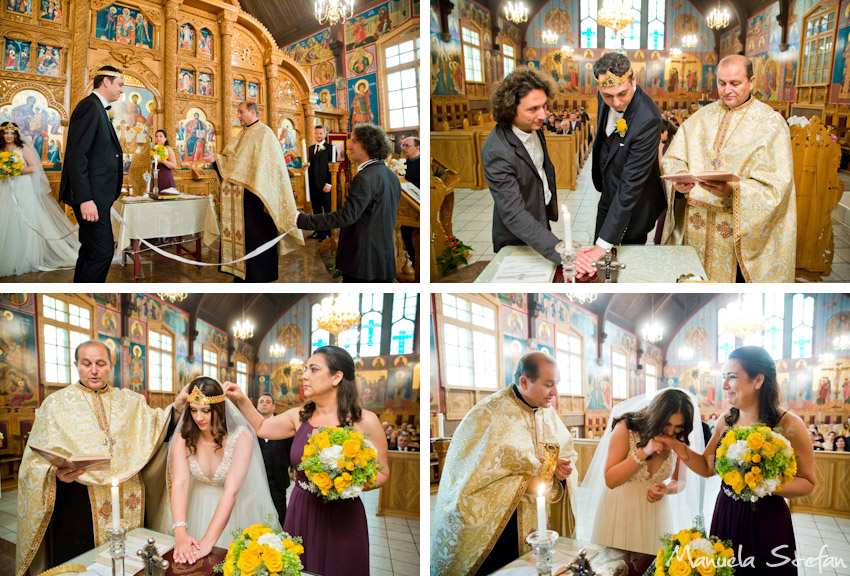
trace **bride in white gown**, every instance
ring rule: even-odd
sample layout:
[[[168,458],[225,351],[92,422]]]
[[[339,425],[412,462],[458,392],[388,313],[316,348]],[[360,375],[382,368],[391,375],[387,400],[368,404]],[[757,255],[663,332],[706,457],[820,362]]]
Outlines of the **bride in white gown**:
[[[22,154],[24,167],[21,175],[15,177],[0,179],[0,277],[22,274],[38,270],[74,267],[80,246],[75,229],[52,196],[50,186],[35,150],[23,142],[16,124],[8,122],[0,126],[3,133],[4,150],[12,152],[17,151]]]
[[[279,522],[270,493],[261,451],[254,431],[239,411],[225,396],[219,383],[212,378],[200,377],[191,382],[187,414],[183,414],[170,441],[168,462],[170,505],[160,506],[161,516],[154,524],[154,529],[175,534],[174,560],[178,563],[192,563],[209,554],[213,547],[228,548],[232,539],[231,530],[248,528],[252,524],[265,522],[268,515],[272,514],[274,523]]]
[[[660,435],[675,436],[697,450],[705,444],[696,401],[691,395],[680,389],[665,389],[653,395],[644,395],[624,401],[614,407],[605,434],[599,444],[582,485],[590,490],[590,513],[587,517],[594,519],[591,540],[596,544],[653,555],[657,553],[662,535],[691,527],[694,517],[701,512],[700,479],[677,460],[672,450],[667,449],[655,438]]]

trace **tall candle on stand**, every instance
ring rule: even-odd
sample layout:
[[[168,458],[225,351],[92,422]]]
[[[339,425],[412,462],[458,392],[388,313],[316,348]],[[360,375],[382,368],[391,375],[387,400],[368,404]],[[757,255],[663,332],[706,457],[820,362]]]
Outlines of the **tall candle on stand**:
[[[443,413],[438,413],[438,438],[445,438],[445,432],[444,428],[445,418]]]
[[[565,248],[568,253],[572,251],[571,221],[571,216],[565,204],[561,206],[564,218],[564,238]]]
[[[112,515],[112,526],[116,531],[120,526],[120,514],[119,491],[119,482],[117,478],[113,478],[112,481],[111,493]]]
[[[308,162],[308,157],[307,153],[306,140],[302,138],[302,165]]]
[[[542,481],[538,488],[538,495],[536,499],[537,509],[537,523],[538,537],[543,537],[547,531],[547,523],[544,490],[544,485]]]

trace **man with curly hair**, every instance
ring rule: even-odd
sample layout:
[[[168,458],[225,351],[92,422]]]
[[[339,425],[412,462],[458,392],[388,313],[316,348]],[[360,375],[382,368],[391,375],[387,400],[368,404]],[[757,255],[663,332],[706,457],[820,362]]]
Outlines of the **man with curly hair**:
[[[399,179],[386,164],[385,160],[391,153],[390,142],[381,127],[367,123],[354,126],[350,140],[350,158],[359,165],[344,204],[338,211],[322,214],[296,213],[295,225],[301,229],[328,231],[334,228],[340,228],[338,248],[336,256],[336,268],[342,272],[343,282],[391,282],[396,276],[393,235],[401,192]]]
[[[503,79],[496,87],[491,97],[492,115],[497,124],[482,147],[482,157],[485,177],[494,200],[494,209],[492,235],[494,252],[511,245],[528,245],[555,264],[560,264],[561,258],[555,247],[562,241],[552,233],[549,222],[558,220],[555,171],[547,149],[543,127],[547,117],[547,102],[557,89],[544,73],[521,66]]]
[[[592,154],[592,177],[595,188],[602,194],[598,206],[593,246],[579,249],[576,266],[577,276],[594,273],[592,263],[598,260],[615,245],[630,244],[646,244],[647,236],[653,229],[659,216],[667,205],[658,160],[661,126],[661,114],[652,99],[638,86],[629,60],[625,55],[611,52],[604,55],[595,63],[593,71],[598,87],[597,131]]]

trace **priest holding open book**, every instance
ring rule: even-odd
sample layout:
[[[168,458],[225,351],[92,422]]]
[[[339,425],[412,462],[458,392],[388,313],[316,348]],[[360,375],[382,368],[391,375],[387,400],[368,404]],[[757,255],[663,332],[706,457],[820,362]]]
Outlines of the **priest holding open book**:
[[[130,530],[145,524],[146,505],[159,503],[165,480],[164,468],[166,451],[159,451],[187,403],[186,388],[178,395],[171,409],[157,409],[148,406],[143,396],[127,389],[115,389],[110,381],[113,368],[113,360],[107,347],[100,341],[85,341],[75,350],[75,365],[79,374],[79,381],[48,396],[38,410],[20,467],[19,479],[16,575],[38,574],[50,566],[56,566],[107,541],[106,531],[113,519],[111,487],[113,477],[119,481],[120,518],[127,521]],[[78,462],[82,455],[109,458],[109,466],[59,467],[50,464],[48,458],[36,454],[32,446],[60,454]]]
[[[720,100],[701,108],[681,125],[662,161],[669,206],[662,240],[662,244],[688,244],[696,249],[710,280],[718,282],[793,282],[795,273],[796,229],[796,207],[790,132],[784,118],[769,106],[755,99],[751,92],[755,79],[751,62],[745,56],[733,55],[721,60],[717,68],[717,83]]]

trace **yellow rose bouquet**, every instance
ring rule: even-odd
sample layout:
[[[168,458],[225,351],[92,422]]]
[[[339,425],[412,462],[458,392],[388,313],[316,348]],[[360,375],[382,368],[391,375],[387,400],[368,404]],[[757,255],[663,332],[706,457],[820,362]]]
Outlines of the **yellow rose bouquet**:
[[[168,158],[168,151],[165,145],[157,145],[150,149],[150,155],[152,159],[156,155],[160,160]]]
[[[271,528],[272,520],[270,516],[264,524],[255,524],[246,529],[232,531],[233,540],[229,547],[224,561],[214,567],[215,571],[226,576],[299,576],[303,568],[300,558],[304,551],[301,537],[292,537],[277,526]]]
[[[302,461],[297,468],[304,471],[310,483],[300,482],[301,487],[314,494],[321,494],[326,502],[341,499],[349,499],[358,497],[362,490],[374,486],[380,466],[375,448],[363,435],[350,426],[342,427],[327,427],[321,426],[311,435],[304,449]]]
[[[23,156],[17,151],[12,152],[4,151],[0,153],[0,178],[3,179],[11,177],[18,176],[22,173],[23,165]]]
[[[708,537],[704,528],[702,518],[698,516],[692,528],[682,530],[675,534],[667,534],[661,538],[662,545],[659,549],[654,565],[646,571],[645,576],[732,576],[734,572],[734,551],[730,541],[722,541],[713,536]]]
[[[797,472],[797,464],[795,455],[790,443],[785,437],[768,427],[761,424],[747,427],[734,427],[725,433],[716,451],[715,469],[722,479],[724,493],[737,500],[754,502],[781,489],[795,477]]]

